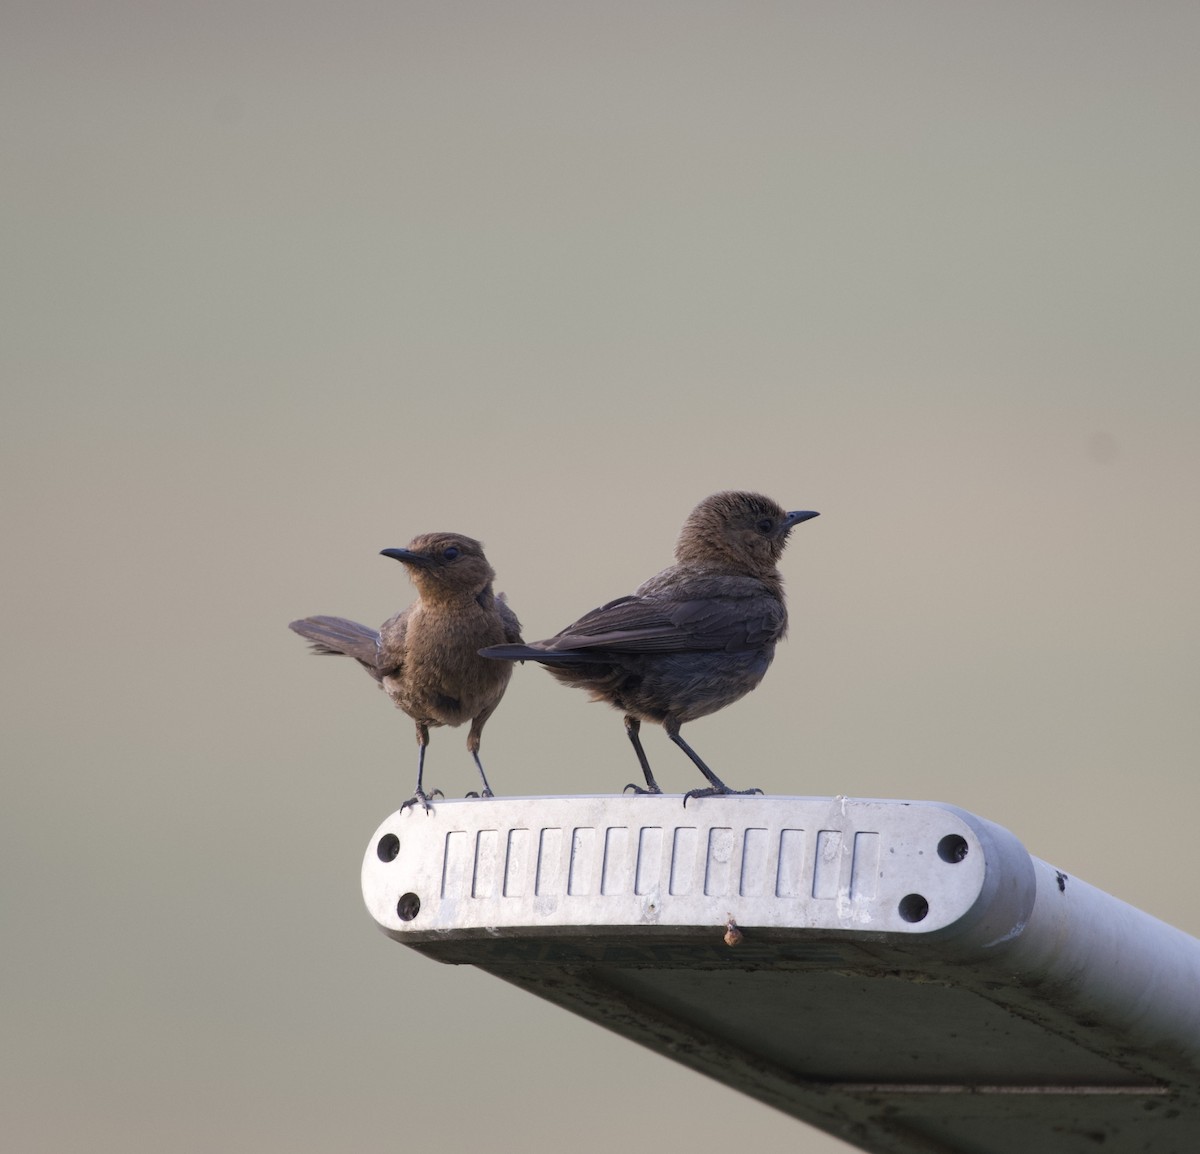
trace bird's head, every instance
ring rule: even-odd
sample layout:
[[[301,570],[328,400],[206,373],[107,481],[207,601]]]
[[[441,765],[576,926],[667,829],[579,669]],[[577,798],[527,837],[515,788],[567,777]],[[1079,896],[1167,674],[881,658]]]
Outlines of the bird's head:
[[[756,573],[772,572],[782,554],[791,530],[795,525],[818,516],[814,511],[786,511],[770,498],[756,493],[737,491],[722,491],[705,498],[686,519],[676,545],[675,556],[680,563],[699,562],[724,565]]]
[[[412,540],[406,548],[391,548],[382,550],[381,555],[393,558],[404,564],[414,584],[423,595],[433,596],[459,593],[478,594],[494,580],[495,574],[484,554],[481,542],[461,534],[440,532],[420,535]]]

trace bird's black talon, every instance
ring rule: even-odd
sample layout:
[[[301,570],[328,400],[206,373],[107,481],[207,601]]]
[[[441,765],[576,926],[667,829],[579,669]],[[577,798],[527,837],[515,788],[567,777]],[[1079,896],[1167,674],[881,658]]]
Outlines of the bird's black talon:
[[[640,786],[635,783],[629,783],[624,788],[622,792],[632,791],[637,795],[653,795],[662,793],[661,788],[648,788]]]
[[[716,788],[710,786],[687,791],[683,797],[683,804],[685,808],[689,798],[696,798],[720,796],[739,796],[762,795],[763,791],[758,788],[753,788],[738,790],[727,787]]]
[[[494,798],[494,794],[489,788],[485,788],[480,796],[487,799]]]
[[[470,791],[464,795],[465,798],[469,798],[476,799],[481,795],[476,791]]]
[[[444,796],[440,790],[434,790],[431,795],[427,795],[423,790],[418,789],[411,798],[407,799],[400,807],[401,812],[420,803],[427,814],[433,813],[433,807],[430,800],[431,796]]]

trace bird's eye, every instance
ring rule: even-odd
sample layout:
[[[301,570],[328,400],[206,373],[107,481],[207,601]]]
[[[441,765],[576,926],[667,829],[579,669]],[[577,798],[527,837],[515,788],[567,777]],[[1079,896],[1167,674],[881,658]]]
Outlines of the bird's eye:
[[[775,525],[774,521],[770,518],[763,518],[757,521],[756,526],[757,530],[767,536],[774,531]]]
[[[443,555],[444,559],[448,561],[452,561],[458,557],[460,553],[459,547],[451,546],[444,550]]]

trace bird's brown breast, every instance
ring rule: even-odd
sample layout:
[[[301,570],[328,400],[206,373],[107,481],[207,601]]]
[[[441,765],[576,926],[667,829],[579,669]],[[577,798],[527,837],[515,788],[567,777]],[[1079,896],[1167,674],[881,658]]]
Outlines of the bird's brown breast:
[[[505,641],[505,628],[498,615],[472,601],[454,606],[428,605],[415,606],[408,619],[402,664],[397,674],[384,679],[384,686],[397,706],[416,719],[427,724],[458,726],[499,703],[511,676],[512,664],[493,661],[478,656],[478,649]]]

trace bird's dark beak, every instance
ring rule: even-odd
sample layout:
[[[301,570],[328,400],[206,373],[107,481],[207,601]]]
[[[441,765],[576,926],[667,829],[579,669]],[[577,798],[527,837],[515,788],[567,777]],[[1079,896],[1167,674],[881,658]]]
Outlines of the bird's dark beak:
[[[404,548],[388,548],[381,551],[381,555],[398,560],[405,564],[420,567],[428,567],[431,563],[430,559],[424,555]]]
[[[820,515],[817,511],[791,511],[787,513],[784,523],[784,528],[786,532],[796,525],[802,522],[816,517]]]

